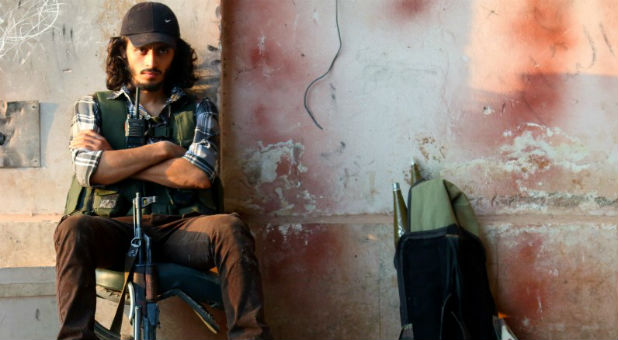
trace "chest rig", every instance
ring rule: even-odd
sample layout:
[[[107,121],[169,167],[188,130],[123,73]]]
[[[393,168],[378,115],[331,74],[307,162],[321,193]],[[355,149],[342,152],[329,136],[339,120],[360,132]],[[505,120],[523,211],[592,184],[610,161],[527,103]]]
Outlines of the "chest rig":
[[[152,182],[127,179],[111,185],[92,187],[83,187],[79,184],[74,176],[67,197],[64,215],[82,214],[111,217],[131,215],[131,201],[137,191],[142,197],[151,196],[157,196],[157,202],[144,209],[143,214],[183,215],[192,213],[211,214],[221,211],[220,183],[216,179],[209,189],[201,190],[169,188]],[[185,148],[189,147],[193,141],[196,124],[195,119],[195,99],[187,95],[171,104],[170,115],[164,124],[155,124],[148,128],[147,137],[161,140],[165,139],[180,145]],[[124,126],[129,112],[125,97],[110,98],[113,92],[109,91],[96,92],[94,98],[99,104],[101,120],[101,133],[114,150],[127,149]]]

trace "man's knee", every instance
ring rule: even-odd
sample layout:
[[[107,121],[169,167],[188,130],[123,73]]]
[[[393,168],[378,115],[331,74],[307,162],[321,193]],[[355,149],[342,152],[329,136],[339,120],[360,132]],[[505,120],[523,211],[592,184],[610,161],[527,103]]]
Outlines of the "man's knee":
[[[228,266],[240,263],[245,270],[254,271],[258,267],[257,263],[257,259],[255,255],[255,242],[250,230],[246,224],[241,220],[237,214],[233,213],[234,214],[217,215],[217,225],[215,235],[216,240],[214,248],[219,250],[219,256],[225,257],[228,261]]]
[[[221,214],[201,217],[204,221],[210,225],[209,239],[216,245],[222,245],[231,246],[232,248],[249,246],[253,246],[254,240],[252,235],[246,224],[241,220],[237,214],[233,213],[234,214]]]
[[[217,225],[217,231],[222,235],[241,237],[248,237],[252,239],[251,233],[247,225],[241,220],[237,214],[234,213],[230,214],[217,215],[220,216]]]

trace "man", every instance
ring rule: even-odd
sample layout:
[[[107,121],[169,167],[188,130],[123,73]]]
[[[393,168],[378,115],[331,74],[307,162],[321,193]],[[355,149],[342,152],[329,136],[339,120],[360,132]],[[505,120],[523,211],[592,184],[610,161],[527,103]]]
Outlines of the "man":
[[[85,97],[76,103],[70,145],[75,175],[67,200],[65,215],[55,231],[58,309],[61,325],[58,339],[92,339],[96,297],[94,271],[96,267],[122,268],[133,232],[130,200],[138,189],[143,196],[156,194],[157,201],[143,219],[144,231],[152,238],[155,260],[176,263],[207,271],[216,265],[220,277],[229,338],[270,338],[269,330],[264,321],[260,275],[254,251],[254,241],[246,225],[234,214],[211,215],[217,210],[215,187],[218,152],[217,109],[207,98],[199,102],[182,90],[192,86],[197,79],[194,74],[195,51],[180,37],[177,19],[168,7],[160,3],[145,2],[132,6],[123,19],[120,36],[110,40],[106,65],[108,91]],[[125,122],[128,114],[136,111],[145,122],[146,137],[142,146],[128,148],[125,136]],[[140,88],[141,98],[139,109],[134,106],[133,100],[136,86]]]

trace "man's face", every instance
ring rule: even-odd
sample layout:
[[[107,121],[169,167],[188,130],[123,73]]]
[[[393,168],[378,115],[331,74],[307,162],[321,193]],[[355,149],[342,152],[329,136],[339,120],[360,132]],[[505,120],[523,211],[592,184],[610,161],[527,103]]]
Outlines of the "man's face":
[[[138,86],[145,90],[154,91],[160,90],[164,83],[165,76],[171,65],[174,57],[175,50],[168,45],[163,43],[154,43],[138,47],[134,46],[127,38],[126,53],[126,58],[132,78],[133,85]]]

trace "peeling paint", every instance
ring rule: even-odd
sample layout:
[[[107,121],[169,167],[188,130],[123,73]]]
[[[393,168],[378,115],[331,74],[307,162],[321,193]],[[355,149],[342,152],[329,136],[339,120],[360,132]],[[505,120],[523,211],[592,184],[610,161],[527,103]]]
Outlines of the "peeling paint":
[[[509,249],[517,246],[523,242],[527,242],[528,245],[532,245],[525,235],[536,234],[540,234],[545,237],[557,240],[564,246],[576,247],[581,241],[577,235],[582,231],[607,234],[614,233],[618,230],[616,224],[608,224],[588,225],[584,226],[572,224],[573,225],[560,225],[549,223],[538,225],[516,225],[512,223],[503,223],[493,225],[487,231],[489,238],[500,237],[502,243],[501,246]],[[560,272],[555,268],[550,269],[552,274]],[[571,237],[564,237],[564,235],[571,235]]]
[[[418,148],[421,153],[426,161],[434,161],[439,162],[444,160],[447,150],[443,143],[438,141],[432,136],[425,136],[421,135],[416,138]]]
[[[253,188],[258,195],[246,198],[245,203],[252,206],[259,206],[263,212],[267,212],[275,215],[309,213],[314,212],[317,208],[315,196],[305,189],[301,188],[302,175],[310,170],[300,162],[304,152],[304,144],[288,140],[288,141],[265,145],[259,140],[256,148],[247,149],[241,166],[247,185]]]
[[[585,211],[592,215],[604,215],[609,213],[603,210],[605,208],[615,211],[618,206],[618,200],[610,200],[605,197],[599,196],[595,193],[590,193],[583,195],[576,195],[568,193],[537,191],[528,190],[525,196],[497,196],[492,198],[490,202],[481,198],[472,200],[480,212],[493,211],[510,214],[523,213],[529,213],[534,210],[537,213],[548,213],[557,209],[561,209],[572,213],[576,211]]]
[[[259,36],[258,41],[257,48],[258,46],[258,52],[260,56],[263,56],[265,53],[265,44],[266,38],[263,33],[262,35]]]
[[[538,172],[547,171],[553,166],[561,167],[573,172],[578,172],[590,168],[590,164],[579,164],[588,156],[589,152],[582,143],[575,138],[567,136],[561,132],[560,128],[550,128],[533,123],[528,123],[519,130],[520,134],[514,138],[511,145],[503,145],[500,149],[504,161],[504,167],[507,171],[519,173],[522,178],[526,179]]]
[[[598,172],[602,166],[609,173],[613,172],[612,165],[616,166],[615,156],[596,161],[597,150],[591,150],[579,137],[571,136],[558,127],[548,127],[531,121],[501,132],[506,141],[499,148],[500,155],[470,160],[465,162],[448,164],[440,174],[460,184],[481,212],[522,213],[529,211],[546,212],[553,208],[564,209],[572,209],[593,214],[607,214],[618,207],[616,192],[598,186],[596,177],[590,177],[594,169]],[[607,178],[615,180],[615,176]]]
[[[319,16],[319,12],[316,10],[314,10],[312,16],[313,20],[315,23],[319,23],[320,20]]]
[[[299,143],[295,143],[291,140],[264,146],[262,142],[258,141],[258,146],[257,150],[253,149],[247,150],[245,154],[246,163],[243,165],[244,171],[247,175],[250,184],[257,185],[265,183],[271,183],[275,181],[279,175],[290,175],[295,169],[299,172],[306,172],[307,168],[301,165],[299,159],[303,152],[304,146]],[[278,173],[279,165],[285,163],[289,163],[288,172],[280,174]]]
[[[276,226],[271,224],[267,224],[266,229],[267,233],[273,233],[276,229],[282,237],[284,242],[288,242],[288,236],[293,235],[296,237],[300,236],[300,235],[304,230],[302,224],[296,224],[282,225]],[[306,232],[309,233],[309,231]]]

